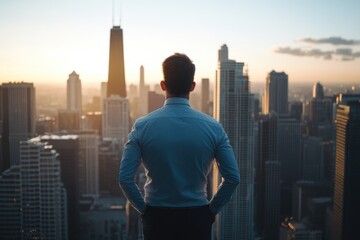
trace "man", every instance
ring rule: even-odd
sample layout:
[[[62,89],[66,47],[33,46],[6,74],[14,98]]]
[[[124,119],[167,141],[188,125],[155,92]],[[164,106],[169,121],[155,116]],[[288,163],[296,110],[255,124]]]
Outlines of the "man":
[[[191,60],[184,54],[176,53],[163,61],[164,81],[160,81],[161,87],[166,93],[166,100],[163,107],[137,120],[134,125],[126,143],[121,162],[119,174],[119,183],[126,197],[137,211],[141,213],[143,230],[145,240],[192,240],[211,240],[211,228],[216,215],[229,200],[240,180],[239,170],[227,136],[220,124],[212,118],[191,108],[189,104],[189,93],[195,89],[194,77],[195,67]],[[215,159],[222,177],[222,182],[219,189],[209,203],[207,199],[207,177],[212,165],[213,159]],[[141,163],[144,167],[147,179],[144,189],[145,193],[144,199],[133,179]]]

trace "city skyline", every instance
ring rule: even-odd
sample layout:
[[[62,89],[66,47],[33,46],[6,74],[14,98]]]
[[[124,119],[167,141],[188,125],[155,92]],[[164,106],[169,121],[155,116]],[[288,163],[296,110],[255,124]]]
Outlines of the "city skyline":
[[[150,2],[140,1],[121,1],[120,14],[112,14],[113,1],[100,2],[71,1],[51,2],[32,1],[31,4],[25,1],[7,1],[0,3],[0,23],[3,33],[0,43],[0,83],[7,82],[61,83],[66,81],[69,72],[75,71],[82,76],[84,86],[107,81],[109,35],[108,30],[114,25],[120,25],[124,30],[125,68],[126,82],[137,83],[139,78],[138,69],[142,64],[146,70],[146,81],[153,84],[162,80],[161,64],[163,59],[174,52],[184,52],[193,60],[197,67],[195,79],[198,83],[203,78],[208,78],[214,83],[216,64],[216,52],[219,46],[226,43],[232,50],[231,58],[248,64],[249,75],[252,82],[264,82],[267,74],[272,70],[286,72],[289,76],[289,82],[320,82],[324,85],[335,82],[344,83],[355,83],[359,80],[360,34],[357,25],[360,21],[360,17],[357,13],[360,3],[355,1],[348,1],[344,3],[333,1],[303,1],[299,3],[282,1],[267,2],[263,1],[254,3],[248,2],[229,1],[225,4],[204,1],[176,3],[163,1]]]

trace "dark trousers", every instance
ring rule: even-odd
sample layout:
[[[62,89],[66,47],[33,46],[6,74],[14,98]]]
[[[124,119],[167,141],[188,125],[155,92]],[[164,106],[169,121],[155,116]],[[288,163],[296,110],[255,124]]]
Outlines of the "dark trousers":
[[[155,207],[147,206],[145,212],[142,216],[142,221],[144,240],[211,240],[211,228],[216,216],[209,210],[209,205],[205,206],[198,207],[180,208]]]

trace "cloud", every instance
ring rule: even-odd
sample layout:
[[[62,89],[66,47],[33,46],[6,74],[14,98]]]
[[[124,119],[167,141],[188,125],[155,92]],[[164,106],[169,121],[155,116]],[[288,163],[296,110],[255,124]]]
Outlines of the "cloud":
[[[330,37],[328,38],[319,38],[321,39],[307,38],[301,39],[300,41],[308,43],[317,44],[322,44],[341,45],[360,45],[360,40],[352,40],[346,39],[339,37]]]
[[[306,56],[311,57],[322,58],[326,60],[331,60],[333,52],[331,51],[322,51],[321,49],[317,49],[305,50],[298,48],[284,47],[280,47],[274,50],[276,51],[274,52],[278,53],[291,55],[295,56],[306,57]]]
[[[280,47],[276,49],[275,50],[276,53],[285,54],[300,57],[310,57],[321,58],[325,60],[332,60],[335,56],[339,57],[341,61],[352,61],[356,59],[356,58],[360,58],[360,52],[353,52],[353,50],[349,48],[338,48],[333,51],[324,51],[320,49],[314,49],[306,50],[299,48],[284,47]]]

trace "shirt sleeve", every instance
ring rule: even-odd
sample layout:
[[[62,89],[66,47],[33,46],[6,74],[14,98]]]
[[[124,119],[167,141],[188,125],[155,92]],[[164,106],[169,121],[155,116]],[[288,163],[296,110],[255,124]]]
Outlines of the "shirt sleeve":
[[[215,154],[215,159],[220,173],[222,177],[222,180],[218,188],[218,190],[213,197],[210,202],[210,210],[215,214],[219,213],[224,205],[229,201],[237,186],[240,182],[240,175],[239,170],[236,159],[228,138],[222,126],[219,135],[220,137]]]
[[[119,184],[125,196],[136,210],[142,214],[145,210],[145,202],[143,197],[138,186],[135,182],[135,176],[138,169],[141,163],[141,150],[137,135],[136,122],[128,136],[128,140],[125,145],[122,158],[120,163],[119,176]]]

